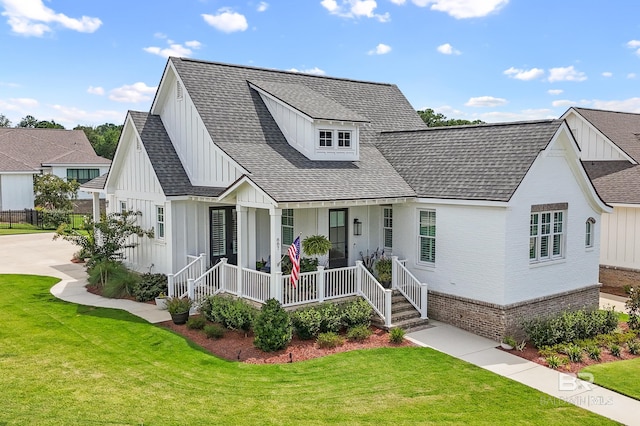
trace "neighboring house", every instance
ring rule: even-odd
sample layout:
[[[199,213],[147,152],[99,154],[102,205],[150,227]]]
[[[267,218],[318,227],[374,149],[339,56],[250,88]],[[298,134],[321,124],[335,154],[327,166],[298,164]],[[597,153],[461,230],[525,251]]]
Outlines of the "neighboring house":
[[[618,287],[640,285],[640,114],[580,108],[570,108],[562,117],[567,121],[581,149],[581,159],[600,196],[613,208],[613,214],[603,216],[600,228],[600,280],[604,285]]]
[[[580,163],[578,146],[562,120],[429,129],[396,86],[170,57],[150,112],[129,112],[105,186],[110,211],[141,210],[140,225],[155,228],[155,239],[140,239],[140,245],[128,253],[128,263],[138,270],[168,273],[173,286],[183,275],[187,260],[205,252],[206,265],[200,265],[196,276],[212,265],[212,270],[188,283],[190,296],[204,289],[224,289],[258,301],[273,296],[292,306],[311,285],[314,300],[323,300],[351,285],[353,294],[363,294],[390,325],[391,297],[361,268],[360,257],[379,248],[403,261],[393,260],[394,283],[425,317],[427,282],[429,318],[440,319],[495,339],[517,330],[520,319],[573,306],[598,306],[598,226],[594,230],[593,245],[585,245],[585,221],[600,222],[601,214],[611,209],[599,198]],[[327,235],[333,246],[326,260],[329,270],[307,276],[295,290],[281,274],[279,260],[297,235],[307,236],[317,234]],[[271,259],[270,273],[255,272],[256,261]]]
[[[82,130],[43,129],[21,128],[0,128],[0,210],[7,210],[30,209],[34,208],[34,198],[33,181],[34,175],[45,174],[53,174],[67,180],[74,179],[82,184],[107,172],[109,168],[111,161],[96,155],[86,136]],[[79,193],[78,199],[90,199],[92,195]]]

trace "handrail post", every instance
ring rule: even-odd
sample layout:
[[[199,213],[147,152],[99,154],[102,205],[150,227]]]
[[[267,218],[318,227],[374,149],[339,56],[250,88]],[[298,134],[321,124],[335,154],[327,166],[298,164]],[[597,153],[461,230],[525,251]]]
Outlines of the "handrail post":
[[[220,278],[219,288],[221,291],[226,290],[226,269],[227,259],[223,258],[219,261],[223,264],[219,266],[220,270],[219,276]]]
[[[428,287],[426,283],[422,283],[420,286],[421,295],[421,319],[427,319],[428,295]]]
[[[316,278],[318,296],[319,302],[324,302],[325,296],[325,268],[322,264],[317,267],[317,280]]]
[[[358,295],[362,295],[362,283],[363,267],[364,269],[363,263],[360,259],[355,262],[357,268],[356,271],[356,291]]]
[[[189,299],[194,300],[195,300],[195,289],[194,282],[195,280],[191,278],[188,278],[187,281],[187,291]]]
[[[391,327],[392,305],[392,290],[386,288],[385,293],[385,325],[388,329],[389,328]]]
[[[398,275],[399,271],[398,264],[398,256],[393,256],[391,257],[392,261],[392,279],[391,288],[393,289],[397,289],[398,287]]]
[[[167,274],[168,293],[168,297],[174,297],[174,291],[175,293],[174,284],[174,274]]]
[[[207,269],[206,267],[205,254],[206,253],[201,253],[200,256],[200,262],[201,270],[200,274],[201,276],[204,275]]]

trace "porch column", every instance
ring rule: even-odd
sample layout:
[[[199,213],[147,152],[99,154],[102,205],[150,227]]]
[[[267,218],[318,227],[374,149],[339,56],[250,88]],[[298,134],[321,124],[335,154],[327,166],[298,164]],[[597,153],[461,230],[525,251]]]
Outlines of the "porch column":
[[[248,238],[247,247],[247,264],[250,269],[254,269],[256,264],[257,258],[257,245],[256,216],[256,208],[247,208],[247,240]]]
[[[243,284],[242,280],[243,276],[243,268],[247,266],[247,245],[248,241],[247,234],[247,207],[237,205],[236,208],[237,234],[237,283],[238,297],[242,297],[243,293]]]
[[[101,218],[100,211],[100,198],[99,200],[100,193],[98,192],[93,192],[92,195],[92,205],[93,221],[96,223],[100,222]]]
[[[282,303],[282,293],[281,288],[282,284],[281,273],[281,237],[282,209],[270,208],[269,212],[270,216],[270,253],[271,267],[270,271],[271,277],[271,296]]]

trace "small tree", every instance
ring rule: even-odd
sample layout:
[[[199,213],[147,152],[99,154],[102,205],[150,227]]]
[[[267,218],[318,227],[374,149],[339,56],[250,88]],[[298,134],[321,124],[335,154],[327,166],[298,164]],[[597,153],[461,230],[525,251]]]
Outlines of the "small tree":
[[[271,352],[286,348],[292,337],[292,325],[290,317],[288,314],[276,299],[269,299],[263,306],[254,323],[254,345],[258,348],[266,352]]]
[[[34,185],[35,205],[48,210],[73,210],[73,205],[72,200],[77,199],[77,192],[80,185],[77,181],[73,180],[69,182],[53,174],[44,174],[34,176]]]
[[[139,243],[135,239],[130,237],[136,236],[140,238],[146,236],[150,238],[154,237],[153,229],[146,230],[135,223],[143,213],[129,211],[120,213],[112,213],[103,217],[101,221],[96,223],[88,219],[85,223],[84,232],[78,232],[65,223],[58,228],[54,240],[60,237],[77,245],[81,248],[80,253],[80,258],[88,258],[87,267],[91,268],[96,262],[107,261],[121,261],[125,258],[124,249],[136,247]]]
[[[638,287],[631,288],[629,297],[626,302],[626,306],[629,316],[628,325],[630,329],[635,330],[640,329],[640,286],[636,286]]]

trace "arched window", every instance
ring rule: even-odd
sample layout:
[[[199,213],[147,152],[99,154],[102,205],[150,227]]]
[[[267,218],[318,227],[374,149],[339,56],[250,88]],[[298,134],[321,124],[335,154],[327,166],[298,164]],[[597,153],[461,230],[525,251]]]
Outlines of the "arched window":
[[[589,248],[593,247],[594,243],[594,232],[596,220],[594,218],[590,217],[585,223],[585,248]]]

